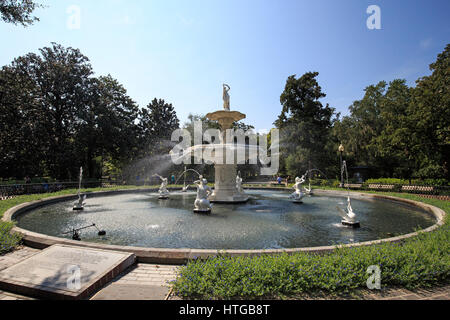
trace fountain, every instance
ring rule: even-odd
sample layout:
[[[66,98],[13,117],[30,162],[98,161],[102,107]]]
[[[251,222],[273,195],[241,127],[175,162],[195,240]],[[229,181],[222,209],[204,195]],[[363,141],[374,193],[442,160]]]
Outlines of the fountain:
[[[233,141],[227,141],[226,134],[226,130],[231,129],[234,122],[242,120],[246,118],[246,115],[236,111],[230,111],[230,98],[228,93],[230,89],[229,85],[223,84],[223,90],[224,110],[217,111],[206,115],[209,120],[217,121],[220,125],[223,145],[222,150],[223,160],[222,164],[215,163],[215,186],[213,194],[210,197],[210,201],[214,203],[245,203],[250,199],[243,191],[238,190],[235,178],[237,175],[237,163],[231,164],[226,163],[226,149],[230,149],[230,144],[234,146]],[[216,150],[220,147],[215,146]]]
[[[74,203],[73,208],[74,211],[80,211],[84,210],[85,201],[87,197],[86,195],[82,195],[81,192],[81,185],[83,172],[83,168],[81,166],[80,171],[79,180],[78,197],[78,201]]]
[[[168,185],[168,179],[160,176],[160,175],[157,174],[153,175],[160,178],[162,182],[159,191],[159,199],[164,200],[169,199],[170,193],[167,189]]]
[[[197,213],[210,213],[212,208],[212,206],[209,200],[208,199],[212,193],[212,189],[208,186],[208,181],[201,176],[199,180],[194,182],[195,185],[196,183],[197,189],[197,197],[195,201],[195,205],[194,212]]]
[[[187,186],[186,181],[186,174],[187,172],[191,172],[196,173],[199,178],[201,177],[201,174],[197,171],[193,169],[187,169],[187,167],[183,168],[185,169],[178,178],[175,183],[175,184],[179,184],[178,183],[181,178],[181,177],[185,177],[184,178],[183,186],[181,192],[186,193],[190,186],[189,183]]]
[[[302,199],[303,199],[305,195],[302,191],[302,184],[306,181],[305,176],[300,177],[302,178],[297,177],[295,180],[296,182],[293,188],[295,189],[295,192],[290,196],[294,203],[302,204],[303,203]]]
[[[351,203],[350,194],[349,188],[348,187],[347,208],[344,210],[338,206],[337,207],[338,210],[343,219],[342,221],[341,221],[343,225],[348,226],[354,228],[360,228],[360,222],[356,220],[356,215],[353,210]],[[346,161],[343,161],[343,165],[341,169],[342,175],[344,172],[346,173],[347,187],[349,183],[348,178],[348,173],[347,168]]]

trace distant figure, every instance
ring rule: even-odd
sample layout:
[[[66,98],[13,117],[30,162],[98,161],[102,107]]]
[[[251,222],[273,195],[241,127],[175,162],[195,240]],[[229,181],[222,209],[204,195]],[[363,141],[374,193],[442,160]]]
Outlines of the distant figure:
[[[174,185],[176,181],[176,179],[175,175],[172,175],[171,178],[171,184]]]
[[[47,180],[44,180],[43,187],[46,193],[47,192],[49,191],[49,186]]]
[[[229,92],[231,88],[227,84],[223,84],[223,96],[224,106],[224,110],[229,111],[230,111],[230,97]]]
[[[289,175],[286,179],[286,187],[288,187],[289,183],[290,176]]]
[[[277,179],[278,184],[281,185],[282,183],[282,179],[283,178],[279,177]]]
[[[25,184],[31,184],[31,178],[28,176],[26,176],[25,180]]]

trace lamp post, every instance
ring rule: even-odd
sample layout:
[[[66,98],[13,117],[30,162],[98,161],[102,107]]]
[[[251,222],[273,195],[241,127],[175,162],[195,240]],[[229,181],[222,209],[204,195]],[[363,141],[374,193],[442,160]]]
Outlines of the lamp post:
[[[340,188],[342,188],[344,187],[344,183],[343,168],[343,153],[345,150],[344,146],[341,144],[338,149],[340,153],[340,163],[341,177],[341,181]]]

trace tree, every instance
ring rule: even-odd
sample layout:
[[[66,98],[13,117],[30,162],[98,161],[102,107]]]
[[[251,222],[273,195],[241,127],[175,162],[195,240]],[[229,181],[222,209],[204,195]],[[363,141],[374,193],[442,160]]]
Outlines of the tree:
[[[76,142],[78,146],[78,150],[85,155],[84,159],[90,177],[100,177],[101,169],[107,158],[110,166],[117,168],[122,168],[137,155],[138,141],[138,127],[135,122],[138,117],[139,109],[136,103],[128,96],[125,88],[115,79],[109,75],[93,79],[92,84],[92,97],[80,116],[80,121],[78,125]],[[95,159],[100,159],[101,163],[95,163]]]
[[[374,167],[377,176],[408,178],[444,178],[449,179],[450,139],[450,96],[448,88],[450,87],[449,73],[450,67],[449,58],[450,44],[438,57],[437,61],[429,66],[433,74],[419,79],[415,88],[409,88],[404,80],[394,80],[388,85],[384,81],[366,88],[363,100],[355,101],[350,108],[350,115],[335,123],[332,135],[346,146],[346,155],[356,164]]]
[[[77,177],[80,165],[86,168],[85,172],[90,178],[100,178],[102,164],[108,160],[108,167],[122,168],[137,155],[139,146],[138,107],[127,94],[123,86],[110,76],[96,78],[92,77],[93,72],[88,58],[81,54],[79,50],[61,47],[58,43],[40,50],[40,55],[32,53],[16,59],[9,66],[3,67],[0,73],[0,129],[3,133],[0,137],[0,174],[4,177],[31,175],[47,175],[60,180]]]
[[[170,142],[173,131],[179,128],[179,120],[173,107],[172,104],[167,103],[162,99],[155,99],[152,102],[140,111],[139,120],[139,126],[141,129],[141,137],[144,143],[142,144],[149,148],[147,152],[159,151],[161,148],[167,147],[167,142]]]
[[[443,52],[439,54],[436,61],[430,65],[431,75],[419,79],[416,86],[413,90],[413,95],[411,103],[408,109],[410,116],[410,124],[414,131],[414,142],[412,146],[412,151],[418,158],[420,162],[420,169],[416,172],[416,176],[432,178],[445,177],[450,180],[450,89],[450,44],[448,44]]]
[[[32,0],[0,0],[0,15],[2,20],[8,23],[12,23],[16,25],[21,24],[22,26],[26,26],[30,25],[39,20],[37,17],[33,16],[35,9],[43,7],[42,5],[36,3]]]
[[[308,170],[310,163],[324,171],[331,165],[332,159],[326,149],[333,121],[334,109],[327,105],[323,106],[319,99],[326,97],[316,79],[319,73],[315,72],[309,72],[297,79],[295,75],[291,76],[287,79],[286,85],[284,91],[280,97],[280,101],[283,107],[281,114],[275,124],[280,131],[280,151],[283,164],[282,166],[289,175],[293,176],[302,174]]]
[[[0,177],[22,177],[26,175],[42,175],[44,171],[42,164],[42,160],[39,156],[44,148],[43,140],[36,138],[40,135],[41,129],[41,125],[39,121],[40,117],[37,106],[39,101],[34,93],[35,91],[35,85],[31,78],[27,77],[27,73],[9,66],[4,66],[0,72],[0,132],[3,132],[0,136]]]

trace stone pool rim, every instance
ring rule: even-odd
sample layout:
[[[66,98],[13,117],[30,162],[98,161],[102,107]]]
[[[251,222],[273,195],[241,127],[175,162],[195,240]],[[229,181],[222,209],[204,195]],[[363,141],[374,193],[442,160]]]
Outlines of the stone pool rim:
[[[77,241],[45,235],[20,228],[16,226],[10,231],[20,234],[23,238],[23,243],[31,248],[44,249],[55,244],[76,246],[81,247],[134,253],[140,263],[175,264],[185,264],[191,260],[199,258],[204,259],[222,254],[226,254],[230,256],[258,256],[263,255],[292,254],[300,252],[320,254],[330,252],[338,248],[346,248],[366,246],[389,242],[399,242],[417,236],[422,233],[434,231],[443,225],[446,214],[444,210],[422,202],[379,194],[352,192],[353,196],[369,199],[382,199],[409,204],[431,213],[436,218],[436,223],[432,226],[420,231],[394,237],[363,242],[341,245],[298,248],[274,249],[248,250],[191,249],[150,248],[113,245]],[[13,222],[16,217],[39,207],[60,202],[77,199],[77,195],[62,195],[20,204],[6,211],[3,216],[2,221]],[[156,188],[130,189],[92,192],[87,194],[95,197],[110,196],[121,194],[136,193],[157,192]],[[319,195],[340,196],[347,196],[347,191],[328,190],[314,189],[315,194]],[[288,188],[273,188],[255,187],[246,189],[253,190],[292,191]],[[175,188],[171,191],[180,190],[179,188]]]

